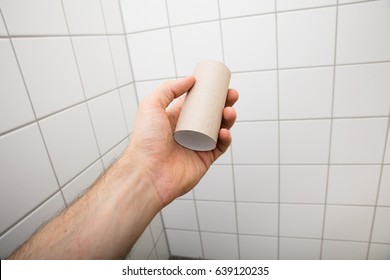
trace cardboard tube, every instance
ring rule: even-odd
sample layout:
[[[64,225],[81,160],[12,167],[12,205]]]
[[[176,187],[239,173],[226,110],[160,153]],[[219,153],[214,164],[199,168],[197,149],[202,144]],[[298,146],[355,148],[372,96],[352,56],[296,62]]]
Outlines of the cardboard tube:
[[[192,150],[203,151],[213,150],[216,146],[221,123],[223,110],[225,105],[231,74],[228,68],[222,63],[215,61],[208,60],[198,63],[193,74],[196,80],[194,85],[188,92],[177,123],[174,135],[176,142],[183,146]]]

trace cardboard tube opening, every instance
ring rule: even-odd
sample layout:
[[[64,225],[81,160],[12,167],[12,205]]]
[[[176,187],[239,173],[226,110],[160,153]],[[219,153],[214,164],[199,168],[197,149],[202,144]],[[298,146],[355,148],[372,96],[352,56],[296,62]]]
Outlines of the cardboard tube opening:
[[[174,134],[174,138],[176,142],[177,142],[181,145],[192,150],[200,151],[204,151],[213,150],[216,146],[216,142],[210,137],[205,134],[195,131],[185,130],[181,130],[183,131],[178,131]]]

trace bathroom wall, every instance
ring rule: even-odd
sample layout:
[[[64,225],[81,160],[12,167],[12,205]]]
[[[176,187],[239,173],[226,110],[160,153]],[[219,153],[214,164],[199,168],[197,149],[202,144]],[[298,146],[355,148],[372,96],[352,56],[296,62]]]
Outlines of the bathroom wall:
[[[55,0],[0,0],[0,182],[0,257],[5,258],[47,219],[68,205],[94,181],[97,177],[126,147],[133,128],[133,122],[138,104],[119,2],[111,0],[95,1]],[[158,214],[134,247],[130,258],[145,259],[168,259],[169,252],[161,218]]]
[[[232,72],[231,86],[240,90],[240,99],[236,106],[238,118],[233,130],[233,144],[227,154],[211,167],[209,172],[193,191],[178,199],[162,211],[171,254],[195,258],[218,259],[345,259],[390,258],[390,151],[385,152],[388,132],[390,101],[390,1],[341,1],[331,0],[303,1],[198,0],[188,1],[175,0],[121,1],[137,92],[139,99],[164,80],[191,74],[196,63],[203,59],[213,59],[225,62]]]
[[[91,183],[125,147],[131,134],[137,104],[147,93],[165,80],[189,75],[198,61],[210,58],[224,62],[232,71],[231,86],[239,90],[240,99],[236,106],[238,120],[232,131],[233,143],[229,151],[215,163],[197,187],[165,208],[146,230],[129,255],[131,259],[166,258],[171,255],[195,258],[218,259],[390,259],[390,141],[388,136],[390,97],[390,0],[365,1],[343,0],[207,0],[97,0],[81,1],[61,0],[10,1],[0,0],[0,113],[0,254],[4,258],[43,221],[65,206]]]

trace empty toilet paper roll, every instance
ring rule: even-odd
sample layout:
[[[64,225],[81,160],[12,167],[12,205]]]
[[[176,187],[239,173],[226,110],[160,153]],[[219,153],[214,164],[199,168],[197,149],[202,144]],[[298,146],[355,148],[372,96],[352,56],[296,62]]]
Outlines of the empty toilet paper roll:
[[[193,74],[196,80],[194,85],[188,92],[177,123],[174,135],[176,142],[185,147],[193,150],[204,151],[213,150],[216,146],[221,123],[223,110],[225,105],[231,74],[229,69],[222,63],[215,61],[208,60],[198,63]]]

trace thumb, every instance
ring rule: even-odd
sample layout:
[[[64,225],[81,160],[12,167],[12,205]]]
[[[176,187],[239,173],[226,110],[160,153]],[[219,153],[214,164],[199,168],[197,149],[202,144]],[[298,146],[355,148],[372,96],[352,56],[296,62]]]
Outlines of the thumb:
[[[192,87],[195,82],[194,76],[187,76],[187,77],[175,80],[168,81],[164,83],[152,93],[150,97],[160,105],[162,109],[166,109],[171,102],[176,98],[182,95],[188,91]]]

